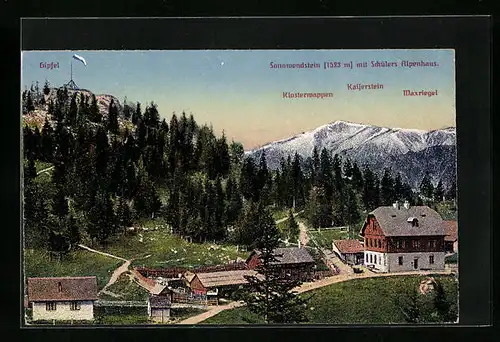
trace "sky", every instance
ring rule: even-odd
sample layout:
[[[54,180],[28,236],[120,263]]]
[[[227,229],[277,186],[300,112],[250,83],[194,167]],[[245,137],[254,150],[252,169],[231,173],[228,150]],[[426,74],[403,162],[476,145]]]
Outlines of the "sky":
[[[228,139],[242,142],[246,150],[281,139],[339,120],[390,127],[431,130],[455,126],[455,75],[454,50],[441,49],[437,50],[249,50],[83,51],[22,51],[22,88],[38,81],[42,87],[46,79],[53,86],[61,86],[70,80],[71,63],[73,71],[73,79],[79,86],[96,94],[112,94],[120,100],[139,101],[143,110],[152,100],[157,104],[160,115],[169,121],[173,113],[192,113],[199,124],[211,124],[218,135],[223,131]],[[371,67],[371,61],[393,61],[399,63],[403,60],[438,62],[437,67]],[[307,92],[332,93],[333,97],[317,98],[283,98],[283,92]],[[271,63],[318,63],[321,68],[270,68]],[[437,96],[403,96],[403,89],[437,91]],[[383,89],[349,90],[348,84],[383,84]],[[342,66],[351,60],[354,67],[326,68],[324,62],[339,62]],[[71,57],[76,53],[86,59],[87,66]],[[41,63],[58,63],[58,68],[45,69]],[[356,63],[367,61],[368,67],[356,68]]]

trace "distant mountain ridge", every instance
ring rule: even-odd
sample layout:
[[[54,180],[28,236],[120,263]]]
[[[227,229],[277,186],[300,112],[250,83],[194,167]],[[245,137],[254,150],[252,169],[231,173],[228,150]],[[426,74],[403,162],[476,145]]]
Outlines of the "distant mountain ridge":
[[[270,168],[274,169],[278,168],[282,157],[286,159],[289,155],[293,157],[296,151],[303,159],[311,157],[315,145],[320,152],[324,147],[333,154],[338,154],[343,158],[347,157],[362,167],[366,164],[376,172],[380,174],[385,167],[390,168],[395,172],[400,172],[403,178],[413,187],[417,187],[427,170],[436,184],[440,180],[449,185],[455,177],[456,171],[456,131],[455,127],[428,131],[415,129],[391,128],[354,123],[346,121],[337,121],[319,127],[311,131],[302,133],[288,138],[272,142],[258,148],[246,151],[245,155],[259,158],[263,150],[266,154],[266,160]]]

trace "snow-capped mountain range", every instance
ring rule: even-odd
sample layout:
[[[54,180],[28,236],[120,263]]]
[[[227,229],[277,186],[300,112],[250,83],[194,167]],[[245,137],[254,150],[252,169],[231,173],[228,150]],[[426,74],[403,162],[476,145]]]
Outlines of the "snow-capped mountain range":
[[[289,155],[293,156],[297,152],[304,160],[312,155],[314,147],[318,147],[318,152],[325,148],[332,153],[356,162],[361,169],[366,163],[376,172],[380,174],[385,167],[391,168],[393,172],[400,172],[403,178],[413,187],[417,187],[427,170],[429,171],[435,184],[441,179],[445,185],[449,185],[456,174],[456,127],[429,131],[412,129],[390,128],[355,123],[344,121],[337,121],[319,127],[311,131],[302,133],[289,138],[269,143],[256,149],[245,151],[246,155],[260,158],[261,152],[265,151],[268,166],[273,169],[279,167],[282,156],[286,159]]]

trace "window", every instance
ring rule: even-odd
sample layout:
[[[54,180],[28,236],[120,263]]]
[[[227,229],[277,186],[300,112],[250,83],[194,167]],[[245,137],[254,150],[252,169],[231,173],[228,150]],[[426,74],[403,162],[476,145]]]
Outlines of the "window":
[[[382,246],[381,240],[379,238],[378,240],[378,247],[381,248]]]
[[[370,263],[373,263],[373,256],[374,255],[370,254]]]
[[[372,247],[372,240],[370,237],[369,242],[369,246]]]
[[[403,241],[399,240],[397,242],[397,248],[402,248],[402,242]]]
[[[55,311],[56,309],[56,303],[54,302],[47,302],[46,305],[46,310],[49,311]]]
[[[80,310],[80,302],[71,302],[70,305],[70,310]]]
[[[429,243],[430,248],[435,248],[436,244],[436,241],[434,240],[430,240]]]
[[[413,240],[412,243],[413,248],[418,248],[420,245],[419,240]]]
[[[377,260],[377,255],[374,255],[374,263],[377,264],[378,263]]]
[[[398,263],[399,265],[403,265],[403,256],[399,256],[398,259]]]
[[[429,264],[434,264],[434,257],[435,256],[431,255],[429,257]]]

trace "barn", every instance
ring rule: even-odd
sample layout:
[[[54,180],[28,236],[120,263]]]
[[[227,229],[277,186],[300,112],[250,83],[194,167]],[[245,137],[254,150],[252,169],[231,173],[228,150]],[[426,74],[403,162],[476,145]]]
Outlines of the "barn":
[[[303,282],[312,280],[314,275],[315,261],[305,248],[293,247],[288,247],[284,248],[277,248],[273,251],[276,257],[277,261],[271,263],[271,267],[275,268],[282,279],[298,280]],[[260,252],[255,250],[251,253],[246,262],[250,269],[254,269],[261,263],[259,258]]]
[[[229,271],[212,272],[202,273],[196,273],[190,277],[189,285],[191,289],[191,292],[197,295],[210,295],[212,294],[217,295],[221,291],[237,288],[248,284],[246,276],[257,276],[257,272],[253,270],[231,270]]]

